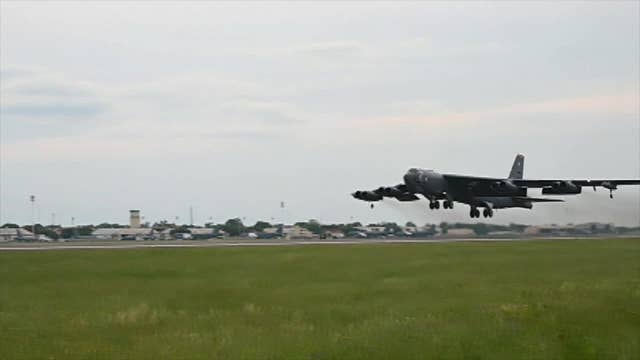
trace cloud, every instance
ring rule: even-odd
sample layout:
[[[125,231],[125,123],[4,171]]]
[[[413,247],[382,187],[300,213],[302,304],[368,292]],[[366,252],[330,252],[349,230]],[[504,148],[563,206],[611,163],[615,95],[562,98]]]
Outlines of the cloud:
[[[381,117],[370,120],[374,123],[398,125],[450,125],[454,126],[471,121],[490,119],[506,115],[553,114],[597,114],[640,115],[640,94],[636,90],[623,93],[610,95],[599,95],[526,102],[518,104],[501,106],[492,108],[466,111],[448,111],[441,105],[436,102],[430,102],[424,101],[420,102],[425,113],[401,114]],[[415,106],[408,109],[414,110]]]
[[[64,136],[74,134],[86,133],[99,124],[101,125],[113,107],[111,100],[105,93],[91,84],[78,81],[63,75],[41,69],[20,67],[8,67],[1,70],[2,80],[0,84],[0,112],[3,143],[28,140],[36,138]]]
[[[332,42],[322,42],[301,46],[293,49],[293,53],[298,54],[315,57],[349,57],[363,53],[364,49],[360,43],[352,41],[336,41]]]
[[[43,71],[38,69],[18,68],[2,69],[2,74],[0,110],[4,116],[4,120],[10,122],[16,120],[25,121],[35,118],[46,118],[52,121],[70,118],[81,118],[85,119],[94,117],[107,111],[110,107],[105,98],[100,96],[98,92],[88,84],[75,81],[58,74]]]
[[[489,56],[499,56],[507,54],[509,50],[507,45],[497,40],[487,41],[466,41],[450,39],[446,42],[440,41],[438,37],[422,37],[410,39],[396,44],[389,45],[394,50],[388,52],[393,56],[398,56],[402,57],[409,56],[413,56],[433,58],[443,58],[458,59],[466,57]]]
[[[257,128],[279,128],[298,125],[306,122],[309,114],[300,110],[299,106],[287,99],[282,88],[275,88],[262,85],[256,82],[250,82],[227,79],[224,75],[210,72],[177,77],[169,77],[148,83],[139,84],[115,91],[118,104],[118,113],[130,118],[130,114],[140,114],[136,121],[153,127],[160,123],[164,126],[178,122],[183,126],[195,126],[206,132],[212,130],[245,130]]]
[[[637,90],[625,93],[610,95],[601,95],[551,100],[526,104],[522,104],[511,107],[507,107],[503,110],[510,113],[516,112],[517,113],[527,112],[532,113],[599,113],[622,114],[638,114],[640,111],[640,94]]]
[[[210,138],[217,139],[246,140],[255,141],[268,140],[273,139],[279,137],[276,133],[264,131],[254,130],[238,130],[234,131],[230,131],[210,132],[199,134],[199,136],[206,139]]]
[[[97,103],[89,103],[53,102],[51,103],[34,103],[14,104],[0,107],[0,113],[11,116],[11,115],[30,118],[37,117],[43,117],[55,119],[71,117],[78,117],[89,118],[104,112],[109,108],[105,104]]]
[[[0,69],[0,79],[4,82],[22,78],[32,75],[34,70],[31,68],[20,67],[12,66],[12,67]]]
[[[231,102],[221,105],[221,111],[226,115],[234,116],[234,118],[243,118],[250,122],[256,122],[261,125],[269,127],[291,126],[300,124],[304,122],[302,114],[292,104],[276,101],[255,101],[245,100],[243,101]]]
[[[124,134],[151,136],[170,141],[172,137],[191,138],[199,141],[204,137],[233,141],[241,139],[271,139],[291,127],[305,122],[308,116],[293,103],[279,99],[282,91],[254,83],[228,79],[216,73],[192,73],[185,76],[161,78],[152,82],[128,85],[124,87],[99,85],[80,81],[39,69],[3,69],[3,74],[12,73],[11,79],[2,82],[2,94],[0,110],[2,116],[3,142],[45,137],[71,137],[86,136],[89,131],[96,137],[120,136]]]

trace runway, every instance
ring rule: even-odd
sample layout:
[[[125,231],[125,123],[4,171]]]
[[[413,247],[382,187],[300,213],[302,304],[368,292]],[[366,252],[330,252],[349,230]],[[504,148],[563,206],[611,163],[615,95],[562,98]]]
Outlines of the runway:
[[[106,242],[102,241],[93,243],[88,241],[77,243],[70,242],[64,243],[10,243],[0,246],[0,251],[30,251],[63,250],[122,249],[165,248],[196,248],[219,247],[255,247],[288,246],[331,245],[389,244],[418,244],[441,243],[472,242],[502,242],[544,240],[570,240],[576,238],[526,238],[438,238],[416,239],[326,239],[320,240],[316,239],[308,240],[260,240],[248,239],[188,241],[173,240],[167,241],[143,241],[138,242],[120,241]]]

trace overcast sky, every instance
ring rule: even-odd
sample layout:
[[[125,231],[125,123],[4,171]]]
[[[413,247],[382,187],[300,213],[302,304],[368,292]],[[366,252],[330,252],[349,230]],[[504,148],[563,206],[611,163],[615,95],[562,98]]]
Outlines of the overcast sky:
[[[526,154],[525,178],[640,178],[640,2],[497,2],[337,3],[73,2],[0,2],[0,222],[30,223],[29,194],[36,194],[39,222],[50,223],[53,212],[59,224],[108,222],[128,223],[128,209],[140,209],[146,221],[187,219],[192,205],[196,224],[242,216],[247,224],[259,219],[291,222],[315,218],[323,222],[364,221],[431,222],[468,220],[468,207],[458,204],[455,210],[430,211],[425,200],[404,205],[387,199],[373,210],[348,195],[351,191],[401,183],[404,172],[412,166],[470,175],[507,176],[516,152]],[[561,223],[594,220],[630,225],[640,224],[640,188],[618,190],[613,201],[604,190],[570,198],[566,204],[539,204],[533,209],[500,210],[490,222]]]

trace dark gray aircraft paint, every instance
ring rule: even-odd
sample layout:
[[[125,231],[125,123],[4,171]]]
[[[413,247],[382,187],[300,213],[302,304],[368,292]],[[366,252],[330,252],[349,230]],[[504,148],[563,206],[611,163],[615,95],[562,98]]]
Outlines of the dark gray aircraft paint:
[[[356,199],[371,202],[379,201],[386,197],[394,198],[400,201],[415,201],[421,199],[416,195],[421,195],[428,200],[430,209],[439,209],[441,199],[443,208],[452,209],[456,201],[470,206],[470,217],[475,218],[481,217],[478,208],[483,208],[483,217],[493,217],[494,209],[513,208],[524,208],[531,209],[536,202],[560,202],[564,200],[551,198],[534,198],[526,196],[529,188],[542,188],[542,194],[549,195],[574,195],[582,193],[582,187],[592,187],[595,191],[598,186],[609,190],[611,199],[614,191],[621,185],[640,185],[640,180],[528,180],[523,178],[524,172],[524,155],[518,154],[515,159],[508,178],[492,178],[456,175],[450,174],[441,174],[432,170],[410,168],[404,176],[404,183],[389,187],[383,187],[370,191],[357,191],[351,194]]]

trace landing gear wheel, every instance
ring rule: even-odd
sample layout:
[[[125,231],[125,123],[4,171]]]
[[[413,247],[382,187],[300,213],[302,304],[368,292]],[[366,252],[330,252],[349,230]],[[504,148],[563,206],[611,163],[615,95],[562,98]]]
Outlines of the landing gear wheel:
[[[488,209],[484,209],[483,211],[483,215],[485,218],[489,217],[489,211]]]
[[[453,209],[453,202],[448,200],[447,200],[443,202],[443,205],[444,209]]]
[[[434,203],[434,207],[435,209],[439,209],[440,207],[440,203],[439,201],[435,201]]]

